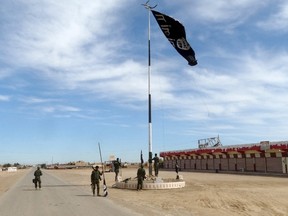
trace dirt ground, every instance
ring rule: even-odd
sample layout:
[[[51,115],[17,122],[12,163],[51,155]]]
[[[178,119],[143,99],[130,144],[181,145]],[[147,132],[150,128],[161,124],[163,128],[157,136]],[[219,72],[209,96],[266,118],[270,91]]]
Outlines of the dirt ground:
[[[107,198],[118,204],[132,209],[144,215],[161,215],[165,216],[190,215],[196,216],[199,215],[203,216],[222,215],[226,216],[235,215],[247,215],[256,216],[260,215],[267,216],[288,216],[288,177],[278,177],[255,176],[214,173],[180,172],[186,183],[185,188],[177,189],[153,190],[145,190],[141,191],[113,188],[114,180],[114,173],[105,173],[106,180],[109,194]],[[74,184],[87,185],[87,189],[90,184],[90,177],[91,169],[76,169],[74,170],[49,170],[48,172],[61,178],[69,183]],[[122,170],[122,179],[136,176],[136,168],[127,168]],[[165,178],[172,178],[176,177],[176,173],[171,171],[160,171],[159,176]],[[1,184],[0,193],[7,190],[7,186],[3,186],[3,174],[0,172],[0,180]],[[11,182],[6,179],[19,177],[19,175],[9,174],[9,176],[4,176],[4,185]],[[45,176],[43,176],[43,184],[45,180]]]
[[[0,171],[0,196],[5,193],[5,192],[9,190],[9,188],[13,185],[30,170],[26,169],[28,170],[19,170],[16,172],[14,172]]]

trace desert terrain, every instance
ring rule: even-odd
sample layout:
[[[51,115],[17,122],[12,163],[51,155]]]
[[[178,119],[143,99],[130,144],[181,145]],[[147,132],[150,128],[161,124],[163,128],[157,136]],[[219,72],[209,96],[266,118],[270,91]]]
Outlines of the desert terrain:
[[[105,173],[109,196],[102,199],[109,199],[118,204],[129,208],[144,215],[161,215],[165,216],[180,215],[204,216],[221,215],[252,215],[250,216],[267,215],[288,216],[288,177],[283,177],[259,176],[216,173],[182,172],[178,174],[183,176],[186,186],[180,189],[152,190],[146,190],[140,191],[124,189],[119,189],[112,187],[114,183],[114,173]],[[43,187],[45,187],[45,171],[73,185],[82,185],[88,189],[90,188],[90,177],[91,169],[75,169],[71,170],[44,170],[42,179],[43,183]],[[0,172],[0,197],[20,178],[27,173],[24,169],[14,173]],[[123,179],[136,176],[137,168],[125,168],[120,171]],[[159,176],[165,178],[172,178],[176,177],[176,173],[172,171],[160,171]]]
[[[16,171],[18,172],[14,172],[0,171],[0,196],[4,194],[5,192],[9,190],[9,188],[15,184],[18,180],[29,172],[29,170],[27,169],[23,169],[21,170]]]

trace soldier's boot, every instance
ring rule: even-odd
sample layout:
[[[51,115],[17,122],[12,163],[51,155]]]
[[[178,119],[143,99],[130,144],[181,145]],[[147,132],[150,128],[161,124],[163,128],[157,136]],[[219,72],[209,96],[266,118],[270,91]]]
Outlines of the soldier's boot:
[[[93,196],[95,196],[95,187],[92,188]]]

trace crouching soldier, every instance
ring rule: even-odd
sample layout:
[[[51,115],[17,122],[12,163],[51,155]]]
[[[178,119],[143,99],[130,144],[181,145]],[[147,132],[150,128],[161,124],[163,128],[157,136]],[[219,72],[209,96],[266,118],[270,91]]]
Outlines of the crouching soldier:
[[[99,194],[100,189],[100,185],[101,177],[102,173],[99,170],[99,166],[93,166],[93,168],[92,166],[93,170],[91,174],[91,184],[93,195],[94,197],[95,195],[95,189],[97,186],[97,196],[100,196],[100,192]]]

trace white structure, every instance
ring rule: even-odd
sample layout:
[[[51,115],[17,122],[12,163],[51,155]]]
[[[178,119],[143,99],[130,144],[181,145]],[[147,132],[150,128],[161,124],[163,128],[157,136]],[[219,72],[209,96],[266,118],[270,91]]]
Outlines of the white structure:
[[[183,176],[181,176],[182,178],[182,180],[170,179],[163,179],[160,177],[158,177],[154,180],[147,180],[149,181],[144,180],[143,185],[143,189],[153,190],[166,189],[175,189],[184,188],[185,186],[185,181],[183,181]],[[129,181],[127,178],[127,181],[117,182],[113,185],[114,187],[122,189],[129,189],[136,190],[137,188],[137,180],[133,179],[134,180],[129,179]]]
[[[8,167],[8,170],[6,171],[11,172],[17,172],[17,167]]]

